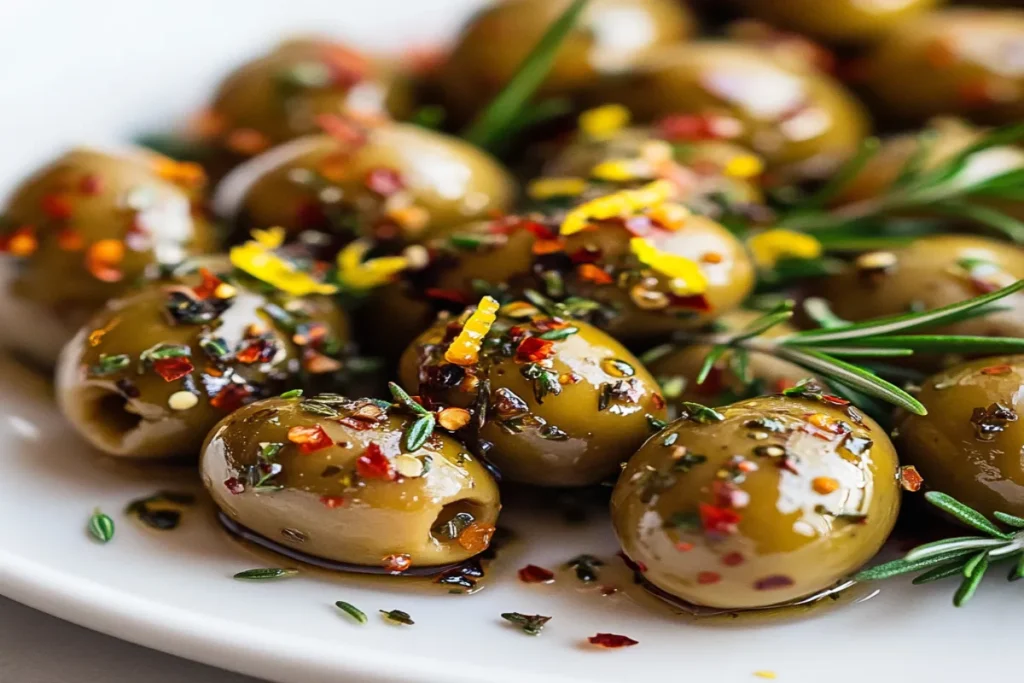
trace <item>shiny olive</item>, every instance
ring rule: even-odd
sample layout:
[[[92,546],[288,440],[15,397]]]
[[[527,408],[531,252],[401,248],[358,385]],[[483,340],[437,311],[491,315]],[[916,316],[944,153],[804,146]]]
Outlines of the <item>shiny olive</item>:
[[[598,102],[615,102],[627,106],[640,121],[653,121],[676,115],[702,116],[712,121],[706,125],[760,153],[774,167],[791,167],[808,173],[823,174],[854,152],[867,132],[868,124],[862,106],[830,76],[779,58],[758,47],[722,41],[701,41],[658,48],[641,58],[627,74],[610,78],[592,95]]]
[[[990,517],[995,510],[1024,517],[1024,463],[1021,458],[1024,448],[1024,420],[1019,419],[1024,406],[1024,355],[980,359],[952,367],[926,380],[917,396],[928,410],[927,416],[906,415],[896,424],[895,441],[905,462],[915,466],[929,489],[945,493]]]
[[[243,239],[248,229],[282,226],[292,233],[312,229],[348,235],[357,230],[369,230],[381,238],[426,239],[462,223],[506,211],[515,197],[515,184],[508,172],[488,154],[454,137],[406,124],[384,124],[370,128],[347,142],[328,135],[304,137],[270,151],[235,169],[218,190],[217,207],[224,213],[235,214],[236,239]]]
[[[463,318],[440,322],[419,337],[402,356],[399,373],[403,385],[439,404],[472,410],[474,437],[486,446],[487,456],[508,480],[545,486],[579,486],[597,483],[610,476],[649,435],[649,419],[665,417],[665,406],[655,381],[631,353],[607,334],[581,321],[553,319],[530,304],[512,301],[501,309],[497,323],[492,327],[475,363],[467,365],[451,362],[449,351],[465,325],[474,325]],[[484,404],[483,426],[477,425]]]
[[[672,416],[679,415],[683,402],[694,402],[711,406],[725,405],[740,399],[778,392],[795,385],[802,380],[812,378],[812,373],[795,364],[767,353],[749,351],[744,354],[728,351],[714,364],[704,383],[698,385],[696,381],[702,365],[713,347],[706,345],[691,345],[678,347],[648,363],[648,368],[661,385]],[[735,310],[715,320],[715,329],[730,332],[738,331],[760,317],[760,313],[747,310]],[[796,332],[795,328],[787,324],[779,324],[761,336],[767,338],[775,338]]]
[[[611,505],[614,528],[626,555],[641,567],[644,577],[656,587],[693,604],[726,609],[749,609],[784,603],[815,595],[858,569],[880,549],[896,520],[900,502],[896,453],[884,430],[869,418],[838,407],[806,399],[765,396],[722,407],[717,415],[690,414],[650,438],[628,463],[613,492]]]
[[[408,449],[404,437],[416,418],[373,399],[351,400],[334,394],[302,399],[273,398],[252,404],[223,419],[210,433],[202,450],[201,470],[204,483],[215,502],[231,519],[272,541],[313,556],[344,563],[381,567],[397,574],[411,567],[442,565],[465,560],[487,548],[500,508],[498,489],[487,469],[459,442],[438,429],[419,447]]]
[[[300,38],[282,42],[272,50],[243,65],[227,76],[219,86],[207,111],[200,121],[202,129],[228,157],[236,162],[294,138],[321,131],[318,117],[347,115],[407,117],[413,109],[412,83],[392,65],[365,55],[342,44],[319,38]]]
[[[1024,276],[1024,248],[981,237],[950,235],[920,237],[907,246],[889,251],[864,253],[843,272],[824,280],[816,292],[830,301],[834,312],[841,318],[858,321],[874,317],[901,314],[917,310],[930,310],[971,298],[1013,283]],[[997,311],[930,330],[935,333],[1017,337],[1024,336],[1024,295],[1017,293],[998,301]]]
[[[957,8],[927,14],[903,24],[878,46],[867,62],[864,86],[881,113],[897,122],[921,122],[935,115],[960,115],[984,123],[1017,123],[1024,115],[1024,72],[1019,55],[1024,45],[1024,11],[1017,9],[991,10]]]
[[[348,328],[340,309],[327,297],[294,298],[264,291],[207,271],[150,283],[136,293],[111,301],[79,331],[62,352],[55,377],[59,405],[78,433],[101,451],[120,457],[151,458],[174,456],[195,457],[206,433],[217,421],[243,404],[276,393],[297,382],[300,376],[322,376],[340,370],[338,357],[348,340]]]
[[[191,255],[208,252],[216,248],[213,231],[197,201],[204,181],[201,169],[193,164],[181,164],[151,153],[136,152],[116,155],[85,148],[72,150],[34,174],[14,190],[0,216],[0,265],[5,292],[0,298],[0,340],[42,365],[51,367],[63,345],[86,320],[110,298],[122,295],[157,264],[174,264]]]
[[[565,40],[551,71],[539,89],[538,98],[571,95],[594,84],[601,74],[619,72],[652,46],[676,42],[690,35],[695,28],[690,14],[676,0],[594,0]],[[447,107],[457,119],[466,120],[491,101],[517,71],[520,65],[550,25],[570,5],[570,0],[504,0],[494,4],[472,18],[463,29],[447,62],[441,69],[439,81]]]
[[[906,21],[924,13],[940,4],[944,0],[899,0],[882,2],[858,0],[776,0],[769,2],[762,0],[737,0],[737,4],[750,16],[767,21],[781,28],[798,32],[829,43],[858,44],[875,41],[896,30]]]

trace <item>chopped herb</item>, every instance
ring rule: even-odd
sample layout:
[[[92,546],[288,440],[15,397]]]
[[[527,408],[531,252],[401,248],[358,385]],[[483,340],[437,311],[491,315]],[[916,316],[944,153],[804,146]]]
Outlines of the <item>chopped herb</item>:
[[[547,622],[551,620],[551,617],[538,615],[527,615],[515,612],[501,614],[502,618],[520,627],[523,632],[529,635],[536,636],[540,634]]]
[[[90,518],[87,527],[90,535],[100,543],[107,543],[113,538],[115,531],[115,526],[112,518],[96,509]]]
[[[409,614],[400,610],[393,610],[387,611],[383,610],[379,610],[385,619],[392,623],[404,625],[412,625],[415,623]]]
[[[409,425],[403,435],[402,444],[404,450],[410,452],[418,450],[426,443],[433,433],[437,421],[432,413],[426,413],[421,415],[416,420]]]
[[[225,340],[221,338],[215,338],[205,337],[199,340],[200,347],[207,355],[212,360],[216,362],[222,362],[226,360],[230,357],[231,353]]]
[[[362,624],[366,623],[368,619],[365,613],[350,603],[343,601],[336,601],[335,606],[347,614],[358,623]]]
[[[580,581],[587,582],[593,582],[598,580],[599,576],[598,567],[604,566],[604,562],[595,556],[588,554],[582,554],[570,560],[566,563],[566,567],[574,569],[577,577]]]
[[[232,577],[237,580],[254,581],[272,580],[294,576],[299,573],[297,569],[291,568],[254,568],[237,573]]]
[[[689,420],[703,424],[722,421],[726,418],[716,410],[700,404],[692,402],[683,402],[681,405],[685,412],[684,417]]]
[[[474,516],[467,512],[458,512],[453,517],[446,521],[436,525],[431,529],[431,533],[436,537],[446,540],[456,540],[466,528],[475,521]]]
[[[289,399],[298,398],[302,397],[303,393],[303,389],[294,389],[285,392],[280,395],[280,398],[285,399]]]
[[[539,339],[550,341],[562,341],[573,335],[578,333],[579,329],[571,326],[560,329],[552,329],[538,336]]]
[[[413,399],[407,392],[394,382],[389,382],[388,385],[390,391],[396,402],[416,414],[423,415],[429,415],[429,411]]]
[[[305,412],[320,416],[331,418],[340,416],[339,411],[324,403],[311,399],[305,399],[300,404],[300,408]]]
[[[656,433],[668,426],[668,422],[655,417],[647,413],[646,418],[648,426],[652,432]]]
[[[97,363],[89,368],[89,374],[93,376],[104,376],[120,372],[129,366],[131,361],[130,357],[126,354],[111,355],[101,354]]]

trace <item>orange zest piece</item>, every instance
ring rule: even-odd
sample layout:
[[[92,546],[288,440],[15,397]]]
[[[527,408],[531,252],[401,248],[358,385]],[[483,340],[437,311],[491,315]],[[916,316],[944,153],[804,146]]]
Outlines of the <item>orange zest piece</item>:
[[[492,525],[486,525],[473,522],[466,527],[459,535],[457,539],[458,544],[467,551],[475,554],[487,549],[495,532],[495,527]]]
[[[484,296],[473,313],[469,318],[458,335],[445,352],[445,360],[456,365],[467,366],[475,364],[479,358],[479,352],[484,338],[489,331],[495,320],[500,304],[493,298],[489,296]]]
[[[119,282],[123,277],[123,273],[119,267],[124,258],[125,252],[124,242],[114,239],[104,239],[91,244],[86,252],[85,261],[87,270],[96,278],[105,282]]]

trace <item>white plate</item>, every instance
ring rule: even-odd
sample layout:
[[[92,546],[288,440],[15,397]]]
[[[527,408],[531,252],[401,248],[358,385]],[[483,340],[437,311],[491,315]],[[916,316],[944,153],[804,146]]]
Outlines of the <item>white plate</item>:
[[[44,611],[121,638],[195,660],[286,683],[353,681],[445,683],[553,683],[646,680],[710,683],[756,680],[754,672],[774,672],[780,681],[802,683],[956,679],[989,680],[1019,671],[1017,632],[1024,626],[1019,591],[993,576],[965,610],[950,607],[950,585],[912,588],[904,581],[887,584],[875,598],[794,621],[694,622],[641,595],[613,555],[616,549],[606,518],[600,514],[583,527],[568,525],[555,516],[510,509],[503,519],[522,539],[498,556],[483,592],[459,597],[403,580],[359,579],[315,573],[273,583],[242,583],[229,578],[237,571],[269,563],[228,540],[213,522],[208,504],[193,510],[176,532],[156,533],[137,527],[120,513],[126,502],[164,487],[197,489],[191,473],[115,466],[84,447],[56,412],[45,380],[7,360],[0,360],[0,593]],[[310,28],[352,36],[362,43],[396,47],[450,32],[459,19],[450,9],[467,10],[479,0],[413,0],[266,2],[178,0],[174,2],[50,2],[7,0],[0,6],[0,79],[5,107],[4,155],[0,155],[0,187],[6,188],[23,171],[68,143],[114,141],[173,119],[197,106],[218,73],[282,33]],[[528,563],[554,568],[579,552],[595,553],[610,562],[601,580],[625,590],[607,597],[561,570],[551,585],[526,585],[516,581],[515,570]],[[84,523],[97,505],[116,517],[118,528],[114,542],[101,547],[86,536]],[[554,617],[540,638],[527,637],[498,618],[505,611],[546,614]],[[600,651],[585,643],[596,632],[624,633],[640,642],[628,650]],[[409,611],[417,622],[413,627],[388,626],[375,611],[394,608]],[[370,613],[369,624],[357,626],[333,607],[342,598]]]

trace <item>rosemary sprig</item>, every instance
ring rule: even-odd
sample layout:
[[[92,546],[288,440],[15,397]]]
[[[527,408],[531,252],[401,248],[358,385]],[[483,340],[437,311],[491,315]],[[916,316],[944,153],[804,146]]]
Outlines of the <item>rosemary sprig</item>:
[[[1013,533],[1004,532],[979,512],[946,494],[932,491],[924,495],[926,500],[964,524],[979,531],[984,535],[954,537],[918,546],[902,558],[864,570],[853,576],[856,581],[868,581],[884,579],[925,570],[912,581],[918,585],[956,576],[961,577],[961,582],[953,598],[953,604],[959,608],[972,597],[986,572],[996,562],[1010,561],[1014,563],[1007,580],[1014,581],[1024,577],[1024,519],[1000,512],[992,514],[997,520],[1015,529]]]
[[[792,303],[783,299],[761,316],[739,331],[686,336],[687,342],[712,346],[697,377],[698,385],[706,379],[712,366],[729,349],[762,352],[792,362],[824,378],[870,398],[879,399],[921,415],[927,412],[922,404],[901,388],[881,377],[873,370],[848,362],[842,358],[881,358],[906,356],[918,352],[941,353],[1024,353],[1024,339],[949,335],[909,335],[905,333],[927,326],[935,326],[963,319],[996,301],[1024,288],[1024,279],[1003,289],[930,311],[891,316],[853,324],[838,318],[824,305],[812,302],[813,317],[821,323],[820,328],[772,338],[760,335],[793,316]]]
[[[522,127],[516,122],[523,117],[532,97],[554,65],[559,49],[590,0],[574,0],[572,4],[556,19],[520,65],[515,74],[503,89],[469,127],[463,133],[463,137],[470,142],[486,149],[493,149],[503,138]]]
[[[879,195],[829,210],[824,206],[839,194],[879,150],[879,145],[872,139],[864,143],[859,152],[840,169],[829,183],[816,193],[792,205],[777,222],[777,227],[811,232],[842,229],[863,221],[887,219],[923,210],[973,222],[994,229],[1015,243],[1024,243],[1024,222],[983,203],[985,199],[995,198],[1024,199],[1024,169],[1014,169],[995,176],[972,179],[962,172],[977,155],[994,147],[1016,144],[1024,139],[1024,124],[1015,124],[987,131],[978,141],[929,170],[922,167],[935,141],[935,132],[928,132],[919,137],[917,149],[905,164],[895,182]]]

